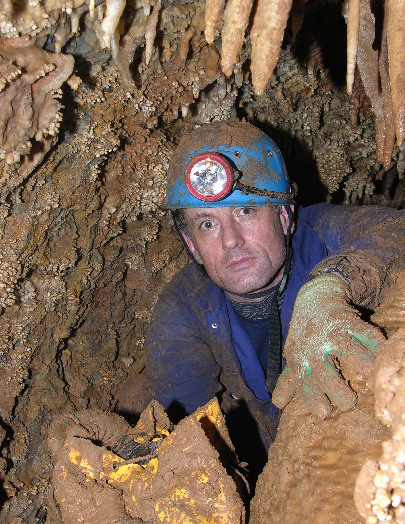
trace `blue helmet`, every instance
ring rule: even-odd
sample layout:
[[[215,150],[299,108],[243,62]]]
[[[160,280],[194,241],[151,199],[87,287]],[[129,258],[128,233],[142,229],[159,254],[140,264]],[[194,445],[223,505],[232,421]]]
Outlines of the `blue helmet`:
[[[166,196],[166,207],[173,210],[182,208],[260,206],[269,204],[282,205],[293,204],[297,186],[291,187],[283,158],[276,144],[262,131],[245,121],[234,119],[229,121],[220,121],[204,125],[182,137],[172,157],[169,165]]]

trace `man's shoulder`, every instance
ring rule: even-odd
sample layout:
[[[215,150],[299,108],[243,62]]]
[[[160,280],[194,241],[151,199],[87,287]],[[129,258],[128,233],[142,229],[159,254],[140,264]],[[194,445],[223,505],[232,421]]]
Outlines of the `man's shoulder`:
[[[327,214],[332,211],[335,207],[340,207],[329,203],[317,203],[319,204],[314,204],[306,206],[299,206],[297,213],[297,221],[298,223],[302,222],[306,222],[310,223],[316,219],[323,214]]]
[[[377,205],[366,205],[362,206],[358,205],[321,203],[305,206],[300,206],[296,215],[296,220],[297,228],[301,227],[306,224],[318,230],[327,226],[337,233],[340,233],[347,224],[352,222],[361,227],[367,227],[376,223],[388,222],[393,220],[397,222],[403,222],[405,218],[405,211]]]
[[[190,262],[174,275],[171,281],[167,284],[162,293],[163,296],[173,295],[191,297],[195,297],[204,294],[212,284],[212,282],[206,275],[203,270],[198,267],[195,263]]]
[[[167,307],[172,311],[184,310],[195,311],[211,311],[219,309],[224,299],[224,292],[194,263],[190,263],[181,269],[166,286],[160,294],[157,303],[157,308]]]

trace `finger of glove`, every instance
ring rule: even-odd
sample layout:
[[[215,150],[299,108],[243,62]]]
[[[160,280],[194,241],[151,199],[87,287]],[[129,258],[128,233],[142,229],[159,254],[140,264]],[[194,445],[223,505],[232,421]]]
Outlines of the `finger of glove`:
[[[381,331],[376,327],[369,324],[365,322],[359,318],[356,318],[351,324],[348,331],[353,337],[353,342],[361,344],[364,348],[370,352],[375,357],[378,352],[380,345],[386,341]]]
[[[276,386],[272,394],[272,401],[275,406],[281,409],[285,407],[292,399],[295,393],[297,384],[297,378],[296,374],[291,367],[287,365],[278,379]]]
[[[342,366],[346,366],[352,372],[366,376],[370,375],[373,369],[376,355],[380,346],[385,340],[381,332],[375,328],[358,319],[356,322],[352,322],[347,331],[347,336],[341,334],[336,336],[337,346],[333,353],[340,361]]]
[[[302,391],[304,398],[306,404],[311,412],[320,419],[324,419],[330,414],[332,407],[326,395],[322,391],[319,385],[314,377],[311,371],[311,374],[307,374],[302,380]]]
[[[322,369],[319,373],[318,377],[319,384],[321,389],[327,396],[332,405],[344,412],[353,408],[357,401],[357,395],[350,387],[338,371],[335,365],[327,354],[324,358]]]

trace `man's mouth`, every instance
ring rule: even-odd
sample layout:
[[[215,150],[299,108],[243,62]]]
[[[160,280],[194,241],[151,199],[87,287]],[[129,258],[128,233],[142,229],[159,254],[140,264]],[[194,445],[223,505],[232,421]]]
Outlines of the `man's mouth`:
[[[230,270],[236,271],[245,269],[251,266],[253,262],[254,258],[253,256],[245,256],[238,259],[234,260],[233,260],[227,264],[226,268]]]

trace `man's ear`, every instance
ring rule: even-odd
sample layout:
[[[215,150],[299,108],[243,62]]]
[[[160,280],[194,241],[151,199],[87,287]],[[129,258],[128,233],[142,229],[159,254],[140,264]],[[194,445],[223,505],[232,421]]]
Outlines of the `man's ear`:
[[[280,219],[284,233],[285,235],[287,232],[288,228],[290,228],[290,234],[291,232],[292,234],[295,229],[294,212],[294,206],[293,204],[288,206],[290,210],[291,214],[291,222],[285,205],[281,206],[280,213]]]
[[[202,260],[196,248],[195,247],[193,242],[191,238],[183,231],[181,231],[181,236],[182,234],[183,239],[192,255],[193,255],[195,259],[199,264],[203,264]]]

